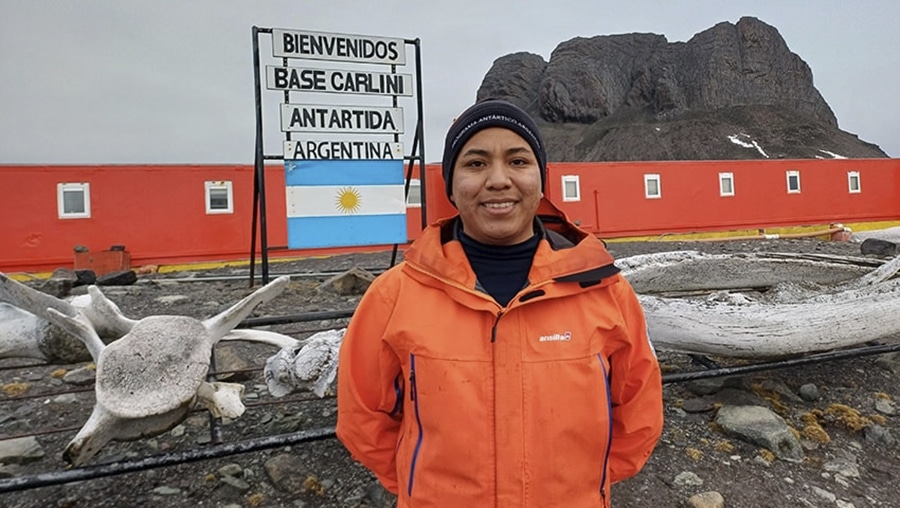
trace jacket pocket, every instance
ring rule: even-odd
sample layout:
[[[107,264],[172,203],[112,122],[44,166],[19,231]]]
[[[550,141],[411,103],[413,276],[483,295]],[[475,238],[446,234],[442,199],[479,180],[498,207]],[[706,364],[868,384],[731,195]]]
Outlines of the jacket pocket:
[[[604,506],[608,501],[608,467],[612,425],[611,419],[608,375],[609,369],[606,359],[595,353],[575,359],[528,363],[523,365],[524,393],[524,425],[525,461],[531,469],[530,486],[526,487],[528,506],[554,507],[577,506]]]
[[[486,362],[458,361],[433,358],[419,351],[405,357],[404,377],[407,385],[402,423],[403,440],[397,454],[397,467],[399,506],[429,507],[434,506],[482,506],[493,505],[495,458],[495,444],[493,428],[493,385],[490,378],[491,364]]]

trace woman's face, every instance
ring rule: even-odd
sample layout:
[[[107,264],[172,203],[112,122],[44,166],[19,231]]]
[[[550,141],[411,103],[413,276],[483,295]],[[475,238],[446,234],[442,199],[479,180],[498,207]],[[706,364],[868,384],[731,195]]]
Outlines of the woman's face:
[[[533,235],[533,220],[541,198],[541,174],[537,159],[530,145],[515,132],[501,127],[485,128],[475,134],[462,148],[454,166],[451,189],[451,199],[459,211],[465,234],[479,242],[492,245],[511,245],[523,242]]]

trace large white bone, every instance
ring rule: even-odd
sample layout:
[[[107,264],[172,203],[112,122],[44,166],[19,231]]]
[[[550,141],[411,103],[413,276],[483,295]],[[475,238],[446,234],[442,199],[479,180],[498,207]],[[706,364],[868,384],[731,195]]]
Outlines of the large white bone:
[[[823,256],[774,254],[709,255],[692,252],[670,252],[663,254],[626,258],[616,262],[639,291],[649,288],[672,291],[758,287],[770,287],[765,293],[740,297],[699,299],[658,297],[645,294],[637,295],[644,309],[650,338],[657,349],[689,353],[736,357],[775,357],[824,351],[856,345],[893,336],[900,330],[900,279],[894,278],[900,268],[900,256],[875,269],[860,265],[872,260]],[[819,278],[818,285],[803,285],[811,278]]]
[[[107,346],[103,344],[89,319],[79,310],[69,315],[52,308],[45,312],[47,319],[85,343],[97,363],[96,402],[90,418],[66,448],[63,456],[75,466],[87,463],[109,440],[128,440],[157,435],[170,429],[182,421],[198,400],[216,416],[239,417],[245,409],[240,399],[244,385],[229,383],[209,383],[205,381],[213,347],[258,306],[280,294],[290,281],[287,277],[282,277],[254,292],[217,316],[204,321],[184,316],[151,316],[135,322],[126,335]],[[270,341],[290,342],[276,338],[276,334],[267,336]],[[239,333],[247,338],[253,334]]]

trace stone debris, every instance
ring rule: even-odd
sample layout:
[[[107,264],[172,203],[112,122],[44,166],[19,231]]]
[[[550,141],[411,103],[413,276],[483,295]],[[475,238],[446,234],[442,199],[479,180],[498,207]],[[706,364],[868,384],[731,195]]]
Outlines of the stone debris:
[[[265,462],[265,470],[269,478],[276,487],[281,490],[290,493],[299,494],[305,490],[305,482],[309,473],[307,466],[294,454],[279,454]]]
[[[183,303],[189,300],[189,297],[182,295],[168,295],[156,298],[155,301],[165,305],[170,306],[178,304]]]
[[[0,464],[25,464],[39,460],[43,458],[45,454],[43,449],[34,436],[20,438],[0,440]]]
[[[323,282],[318,289],[321,291],[331,291],[337,294],[345,296],[352,295],[360,295],[364,293],[375,278],[375,275],[359,267],[353,267],[353,268],[332,277]]]
[[[216,374],[217,380],[228,380],[232,382],[246,381],[252,379],[254,373],[246,371],[252,367],[249,362],[242,357],[235,347],[221,345],[215,348],[215,362],[216,372],[223,372],[223,374]],[[244,371],[242,372],[229,372],[231,371]],[[249,394],[245,394],[245,400]]]
[[[137,282],[137,274],[132,270],[122,270],[105,274],[97,278],[96,283],[99,286],[129,286]]]
[[[879,397],[876,397],[875,402],[875,410],[885,415],[892,416],[896,414],[896,409],[893,401]]]
[[[685,471],[678,474],[674,479],[673,484],[679,487],[692,487],[699,486],[703,485],[704,481],[698,475],[694,473],[689,471]]]
[[[818,387],[814,384],[808,383],[801,386],[799,390],[799,397],[808,402],[814,402],[818,400],[821,396]]]
[[[691,508],[725,508],[725,498],[718,492],[712,491],[702,493],[689,497],[688,503]]]
[[[791,462],[800,462],[804,457],[804,452],[800,443],[784,420],[768,408],[760,406],[724,406],[718,412],[715,419],[716,423],[722,427],[726,433],[763,447],[774,453],[778,458]]]
[[[880,449],[886,449],[893,448],[897,442],[896,440],[889,430],[878,424],[874,424],[864,429],[865,438],[867,442]]]
[[[96,376],[96,369],[92,363],[90,365],[71,370],[64,375],[62,379],[64,383],[79,386],[88,386],[94,384]]]
[[[863,241],[860,247],[862,255],[867,255],[883,257],[893,257],[897,255],[898,251],[896,243],[886,240],[875,238],[868,238]]]

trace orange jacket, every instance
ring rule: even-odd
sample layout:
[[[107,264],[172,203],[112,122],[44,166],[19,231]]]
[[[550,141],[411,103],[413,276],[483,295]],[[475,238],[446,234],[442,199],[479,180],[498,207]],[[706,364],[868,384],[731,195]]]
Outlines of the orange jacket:
[[[614,266],[602,242],[564,221],[557,225],[578,243],[567,242],[558,234],[544,230],[529,273],[529,284],[504,308],[476,288],[476,279],[459,242],[452,239],[452,218],[427,228],[405,255],[405,261],[377,278],[362,298],[343,340],[339,358],[337,435],[356,459],[371,470],[388,490],[398,494],[398,507],[609,507],[609,485],[635,474],[648,458],[663,428],[661,378],[656,358],[647,337],[643,312],[631,287]]]

